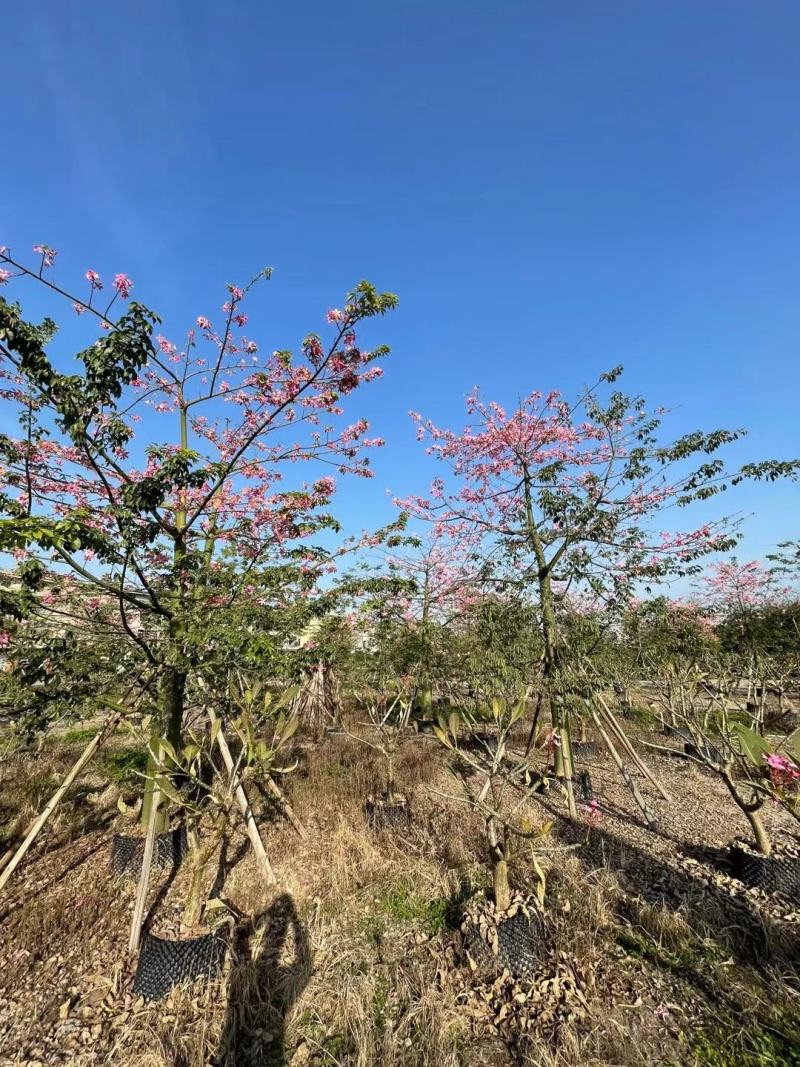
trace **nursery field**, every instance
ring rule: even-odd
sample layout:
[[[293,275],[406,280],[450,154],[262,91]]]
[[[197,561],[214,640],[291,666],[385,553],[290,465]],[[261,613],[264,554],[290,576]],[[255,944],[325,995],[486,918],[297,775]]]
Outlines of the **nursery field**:
[[[298,766],[285,785],[295,825],[254,776],[244,780],[277,881],[269,886],[240,825],[216,845],[203,872],[204,924],[219,924],[231,946],[217,975],[178,985],[157,1000],[135,994],[136,958],[126,951],[137,878],[111,871],[114,833],[136,834],[136,803],[146,756],[121,732],[111,736],[76,781],[0,897],[0,1064],[256,1065],[597,1065],[693,1064],[726,1067],[800,1064],[800,899],[747,886],[732,876],[725,847],[748,829],[720,779],[649,722],[625,722],[628,735],[671,801],[666,801],[636,767],[630,771],[658,825],[650,830],[604,747],[575,758],[576,772],[589,771],[593,800],[579,803],[579,818],[569,820],[558,787],[532,794],[522,781],[504,796],[524,829],[543,831],[519,842],[509,859],[510,887],[534,902],[543,899],[530,969],[515,977],[490,953],[476,952],[461,928],[464,911],[489,888],[483,819],[460,799],[463,780],[478,773],[429,733],[408,731],[397,744],[395,775],[408,801],[407,819],[377,828],[365,820],[365,799],[379,794],[384,773],[380,754],[358,742],[371,731],[346,713],[343,726],[314,741],[295,734],[291,756]],[[14,751],[2,763],[2,834],[6,845],[17,842],[85,745],[91,729],[51,735],[38,752]],[[153,872],[146,903],[145,931],[170,939],[198,933],[183,917],[193,863],[186,861]],[[797,845],[796,822],[775,803],[763,811],[764,826],[777,847]],[[525,731],[514,731],[506,759],[523,758]],[[528,766],[545,766],[546,754],[537,749]],[[211,831],[201,819],[201,843]]]
[[[469,392],[463,429],[446,428],[412,410],[417,440],[439,474],[371,512],[332,513],[341,482],[375,475],[371,454],[386,442],[372,433],[359,397],[380,379],[389,349],[375,333],[399,298],[362,280],[326,311],[318,308],[294,351],[251,339],[246,308],[271,278],[270,268],[222,291],[221,318],[198,314],[181,345],[160,332],[162,317],[135,299],[130,276],[85,270],[72,292],[53,280],[58,251],[37,243],[32,260],[0,245],[0,283],[81,316],[77,353],[53,320],[0,297],[0,410],[17,435],[0,434],[0,1061],[33,1065],[432,1067],[703,1065],[707,1067],[800,1067],[800,728],[800,541],[779,540],[762,559],[738,559],[742,520],[707,503],[745,483],[796,483],[800,460],[741,452],[742,429],[669,430],[670,410],[620,389],[621,365],[567,394],[534,388],[511,408]]]

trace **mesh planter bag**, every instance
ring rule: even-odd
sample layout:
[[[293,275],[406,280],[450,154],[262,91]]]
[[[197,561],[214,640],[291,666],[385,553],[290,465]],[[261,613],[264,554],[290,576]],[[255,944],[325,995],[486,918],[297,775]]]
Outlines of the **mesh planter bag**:
[[[790,855],[763,856],[737,843],[732,843],[729,850],[729,856],[733,875],[745,884],[754,886],[767,892],[776,892],[800,902],[800,856]]]
[[[577,789],[580,799],[587,803],[592,800],[594,796],[591,777],[588,771],[582,771],[577,775],[576,780]]]
[[[485,902],[468,907],[461,929],[464,948],[468,957],[481,967],[497,970],[507,969],[515,977],[529,976],[539,967],[543,958],[544,922],[534,903],[526,900],[521,894],[513,893],[511,906],[505,912],[497,913],[492,902]]]
[[[228,938],[219,933],[213,932],[196,938],[176,941],[164,939],[151,934],[145,935],[140,953],[132,992],[151,1000],[164,998],[173,987],[183,982],[203,977],[209,979],[218,973],[224,960],[228,945]]]
[[[370,797],[364,802],[364,812],[367,825],[372,829],[377,830],[385,828],[407,827],[410,823],[410,813],[407,801],[403,799],[394,802]]]
[[[141,870],[145,842],[144,838],[119,834],[115,834],[112,841],[111,868],[114,875],[137,877]],[[156,835],[153,856],[153,866],[157,869],[169,869],[178,867],[188,851],[188,841],[186,828],[183,824],[170,831]]]
[[[577,757],[594,757],[598,755],[598,745],[596,741],[588,740],[586,741],[573,741],[571,746],[573,755]]]

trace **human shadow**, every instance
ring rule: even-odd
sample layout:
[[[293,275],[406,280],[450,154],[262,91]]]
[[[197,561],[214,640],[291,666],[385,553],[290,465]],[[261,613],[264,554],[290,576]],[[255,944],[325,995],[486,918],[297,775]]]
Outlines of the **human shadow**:
[[[214,1063],[218,1067],[287,1067],[289,1061],[286,1049],[286,1021],[294,1005],[307,985],[312,972],[312,957],[306,928],[300,919],[291,896],[283,893],[239,935],[235,948],[234,966],[229,979],[226,1021]]]

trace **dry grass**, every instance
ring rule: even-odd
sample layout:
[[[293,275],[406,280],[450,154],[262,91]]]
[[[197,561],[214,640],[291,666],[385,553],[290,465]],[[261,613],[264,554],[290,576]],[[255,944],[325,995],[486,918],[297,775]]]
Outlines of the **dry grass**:
[[[362,800],[384,784],[379,756],[345,735],[300,751],[301,770],[285,784],[309,837],[304,840],[265,807],[261,818],[280,888],[266,887],[239,833],[230,842],[222,896],[241,916],[235,950],[221,979],[190,989],[178,989],[162,1003],[137,1005],[130,996],[130,972],[112,965],[123,958],[132,890],[107,878],[107,832],[84,833],[29,867],[7,906],[0,985],[11,1001],[18,983],[48,993],[41,1002],[25,1001],[30,1016],[9,1024],[0,998],[0,1052],[33,1059],[40,1043],[44,1060],[60,1047],[64,1062],[142,1067],[247,1067],[251,1064],[346,1067],[584,1067],[640,1067],[662,1063],[739,1067],[735,1060],[700,1058],[692,1034],[725,1033],[747,994],[759,1005],[769,995],[770,977],[726,960],[724,949],[740,936],[700,884],[675,907],[643,898],[631,888],[637,861],[612,848],[591,850],[581,829],[579,851],[564,850],[554,831],[537,857],[546,879],[555,956],[574,961],[583,977],[589,1017],[562,1025],[557,1038],[534,1033],[511,1040],[475,1035],[463,1010],[463,977],[455,974],[448,953],[457,901],[487,885],[480,820],[465,807],[439,794],[459,791],[440,750],[426,738],[410,738],[398,759],[398,785],[409,794],[414,824],[401,835],[371,833],[363,821]],[[110,991],[112,1004],[85,1050],[69,1052],[57,1013],[70,988],[76,1017],[97,993]],[[15,767],[11,803],[29,812],[43,793],[28,771]],[[512,861],[512,883],[533,893],[537,880],[529,852],[521,846]],[[58,775],[75,754],[49,752],[36,767],[36,781]],[[63,811],[61,833],[75,832],[88,807],[84,799]],[[160,909],[181,897],[185,872],[169,887]],[[525,816],[536,826],[548,814],[534,801]],[[744,1059],[755,1067],[777,1067],[780,1059]],[[764,1025],[780,1025],[776,1010],[763,1008]],[[702,985],[704,968],[720,994]],[[787,985],[778,1000],[782,1012],[790,996]],[[208,882],[217,876],[217,856],[209,866]],[[103,787],[92,779],[83,789]]]

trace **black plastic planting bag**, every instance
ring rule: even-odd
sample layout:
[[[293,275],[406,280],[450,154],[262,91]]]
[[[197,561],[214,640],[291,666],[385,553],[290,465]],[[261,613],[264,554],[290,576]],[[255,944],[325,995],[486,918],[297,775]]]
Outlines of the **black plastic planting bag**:
[[[153,1000],[164,998],[173,987],[183,982],[203,977],[209,979],[218,973],[223,963],[229,940],[220,933],[213,932],[193,939],[172,941],[149,934],[145,935],[140,952],[133,988],[134,994]]]
[[[112,842],[111,865],[112,872],[118,876],[138,877],[141,870],[145,843],[143,838],[118,834],[115,834]],[[153,866],[157,869],[169,869],[178,867],[188,851],[188,839],[185,825],[181,825],[170,831],[156,835],[153,856]]]
[[[800,900],[800,857],[792,856],[765,856],[753,853],[734,844],[730,848],[730,857],[732,872],[740,881],[768,892],[778,892],[794,900]]]

